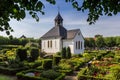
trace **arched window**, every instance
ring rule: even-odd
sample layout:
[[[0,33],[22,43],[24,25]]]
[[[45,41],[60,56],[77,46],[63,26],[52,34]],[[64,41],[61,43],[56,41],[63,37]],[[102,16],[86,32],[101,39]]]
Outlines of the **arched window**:
[[[82,40],[81,42],[81,50],[82,48]]]
[[[48,42],[48,49],[49,47],[49,40]]]
[[[52,39],[50,42],[50,46],[52,49]]]
[[[80,41],[78,41],[78,49],[80,49]]]
[[[78,44],[76,40],[76,49],[78,49],[78,46],[77,48]]]

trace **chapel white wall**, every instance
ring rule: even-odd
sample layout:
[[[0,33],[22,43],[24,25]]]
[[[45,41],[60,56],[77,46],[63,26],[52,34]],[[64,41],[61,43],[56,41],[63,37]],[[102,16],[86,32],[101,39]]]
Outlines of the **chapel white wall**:
[[[61,39],[59,38],[55,39],[48,39],[42,40],[42,51],[44,51],[48,53],[55,53],[60,51],[62,46],[61,47],[62,42],[61,44]],[[48,41],[52,41],[52,47],[50,48],[48,48]]]

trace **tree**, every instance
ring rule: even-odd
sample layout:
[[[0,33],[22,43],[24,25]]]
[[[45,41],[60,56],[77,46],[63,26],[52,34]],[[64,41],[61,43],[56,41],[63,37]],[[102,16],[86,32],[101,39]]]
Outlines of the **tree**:
[[[67,47],[66,52],[66,56],[68,59],[71,58],[71,52],[70,47]]]
[[[105,46],[104,40],[102,36],[98,36],[95,41],[97,47],[100,48],[104,47],[104,44]]]
[[[14,30],[10,27],[9,23],[10,19],[15,19],[19,21],[25,18],[27,13],[29,13],[32,17],[36,19],[36,21],[39,21],[39,18],[37,14],[39,12],[43,14],[44,14],[43,9],[45,7],[42,1],[38,0],[0,0],[0,31],[6,31],[6,34],[9,35],[10,35],[10,31],[11,32]],[[98,20],[100,16],[106,15],[109,16],[115,15],[119,13],[120,11],[120,0],[82,0],[84,1],[79,0],[75,1],[77,0],[65,0],[65,2],[70,3],[71,3],[72,6],[79,11],[83,11],[81,12],[87,11],[88,13],[88,17],[87,22],[88,20],[89,24],[92,24],[96,22],[96,20]],[[51,4],[55,5],[55,4],[57,0],[45,0]]]
[[[61,54],[62,58],[66,58],[66,48],[64,48],[66,47],[62,48]]]
[[[120,37],[116,37],[116,46],[120,46]]]
[[[115,42],[114,37],[106,37],[105,39],[105,43],[107,47],[114,47],[116,43],[116,40]]]

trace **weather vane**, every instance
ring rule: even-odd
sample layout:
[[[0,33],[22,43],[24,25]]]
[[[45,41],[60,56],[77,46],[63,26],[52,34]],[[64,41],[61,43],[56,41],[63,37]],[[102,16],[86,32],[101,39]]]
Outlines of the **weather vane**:
[[[60,7],[58,5],[58,12],[60,12]]]

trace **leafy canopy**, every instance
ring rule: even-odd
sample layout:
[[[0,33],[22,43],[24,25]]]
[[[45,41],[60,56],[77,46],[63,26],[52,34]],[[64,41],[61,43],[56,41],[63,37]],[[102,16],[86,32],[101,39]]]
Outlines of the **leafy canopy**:
[[[10,27],[9,23],[10,19],[15,19],[19,21],[25,18],[28,11],[29,13],[32,17],[36,19],[36,21],[39,21],[39,18],[37,14],[39,13],[44,14],[43,8],[45,7],[42,1],[38,0],[0,0],[0,31],[6,31],[6,34],[9,35],[10,35],[10,31],[11,32],[14,30]],[[86,0],[80,1],[82,0],[65,0],[65,2],[70,3],[73,7],[74,8],[78,11],[83,11],[81,12],[88,11],[88,17],[87,22],[88,20],[89,24],[93,24],[98,20],[100,16],[105,15],[110,16],[118,14],[120,11],[120,0]],[[57,0],[46,0],[46,2],[50,2],[48,3],[55,5]]]

